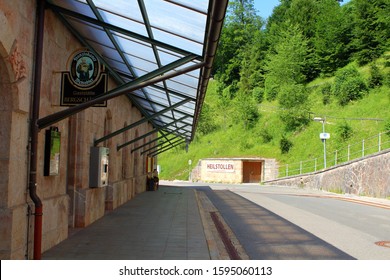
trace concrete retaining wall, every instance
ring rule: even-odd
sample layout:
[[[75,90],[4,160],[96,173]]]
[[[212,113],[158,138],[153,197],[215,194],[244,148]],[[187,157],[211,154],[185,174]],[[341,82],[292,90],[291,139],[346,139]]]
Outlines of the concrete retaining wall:
[[[372,155],[324,170],[312,173],[273,180],[265,181],[264,184],[276,185],[299,186],[336,192],[347,193],[352,193],[358,195],[362,195],[381,198],[385,198],[390,197],[390,150],[385,151]]]

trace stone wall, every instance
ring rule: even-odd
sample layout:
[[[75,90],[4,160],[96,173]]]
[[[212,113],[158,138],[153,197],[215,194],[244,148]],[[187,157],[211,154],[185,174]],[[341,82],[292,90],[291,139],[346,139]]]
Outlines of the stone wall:
[[[121,96],[107,102],[107,107],[95,107],[87,109],[55,124],[61,134],[59,176],[43,176],[45,139],[45,129],[41,130],[38,136],[38,145],[37,192],[43,204],[42,252],[50,248],[68,237],[68,227],[83,227],[89,225],[104,215],[107,211],[112,210],[146,189],[146,180],[145,157],[140,155],[140,151],[130,153],[137,144],[132,144],[118,151],[116,146],[151,131],[152,127],[148,122],[99,144],[110,149],[109,162],[109,186],[97,189],[89,186],[90,147],[94,145],[95,140],[140,120],[142,116],[136,107],[132,105],[127,97]],[[36,1],[15,0],[0,1],[0,117],[1,121],[0,138],[0,259],[18,259],[31,258],[34,227],[34,208],[28,193],[29,152],[28,148],[30,105],[34,73],[34,57]],[[68,71],[68,60],[72,53],[82,47],[78,40],[74,37],[50,9],[45,9],[44,39],[39,118],[67,109],[60,106],[61,71]],[[109,79],[108,89],[116,88],[114,81]],[[144,143],[156,137],[155,134],[144,139]]]
[[[33,44],[32,37],[34,33],[35,13],[35,1],[22,1],[0,1],[0,117],[1,123],[0,140],[0,259],[24,259],[26,254],[29,228],[27,190],[27,174],[28,155],[26,147],[28,146],[28,124],[32,76],[31,65],[32,67]]]
[[[264,184],[277,185],[297,186],[323,190],[341,193],[350,193],[360,195],[382,198],[386,198],[390,197],[390,150],[385,151],[372,155],[324,170],[312,173],[296,176],[287,177],[275,180],[265,181]]]

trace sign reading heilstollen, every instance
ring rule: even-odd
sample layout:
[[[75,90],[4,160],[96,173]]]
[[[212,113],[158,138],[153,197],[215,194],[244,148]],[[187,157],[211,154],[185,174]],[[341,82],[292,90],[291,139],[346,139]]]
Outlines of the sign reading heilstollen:
[[[83,103],[92,99],[93,99],[107,91],[107,74],[102,71],[100,63],[97,57],[91,52],[87,50],[79,50],[73,54],[69,63],[70,71],[68,72],[62,72],[61,91],[61,106],[72,106]],[[93,105],[99,107],[103,107],[107,106],[107,102],[102,102]]]

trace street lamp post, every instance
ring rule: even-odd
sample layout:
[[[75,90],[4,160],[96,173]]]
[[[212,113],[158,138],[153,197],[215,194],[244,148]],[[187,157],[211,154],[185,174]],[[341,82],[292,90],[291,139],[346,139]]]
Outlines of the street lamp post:
[[[327,166],[326,157],[326,140],[330,138],[330,134],[325,132],[325,126],[326,118],[316,117],[312,120],[323,123],[322,124],[322,133],[320,135],[320,139],[321,139],[323,143],[324,159],[324,168],[328,167]]]

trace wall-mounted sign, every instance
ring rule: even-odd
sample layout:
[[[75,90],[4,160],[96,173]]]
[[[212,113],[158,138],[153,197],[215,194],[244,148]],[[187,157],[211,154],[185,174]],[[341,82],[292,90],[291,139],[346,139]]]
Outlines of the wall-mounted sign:
[[[229,163],[207,163],[206,166],[207,171],[210,172],[235,172],[234,165],[235,164]]]
[[[48,176],[59,175],[60,159],[61,134],[56,127],[52,127],[45,132],[45,144],[44,167],[44,176]]]
[[[104,94],[107,90],[107,73],[102,72],[102,68],[98,59],[93,53],[87,50],[79,50],[72,54],[69,63],[70,72],[62,72],[61,91],[61,99],[60,106],[72,106],[83,103],[92,99],[99,95]],[[102,102],[95,105],[97,107],[105,107],[107,102]]]

